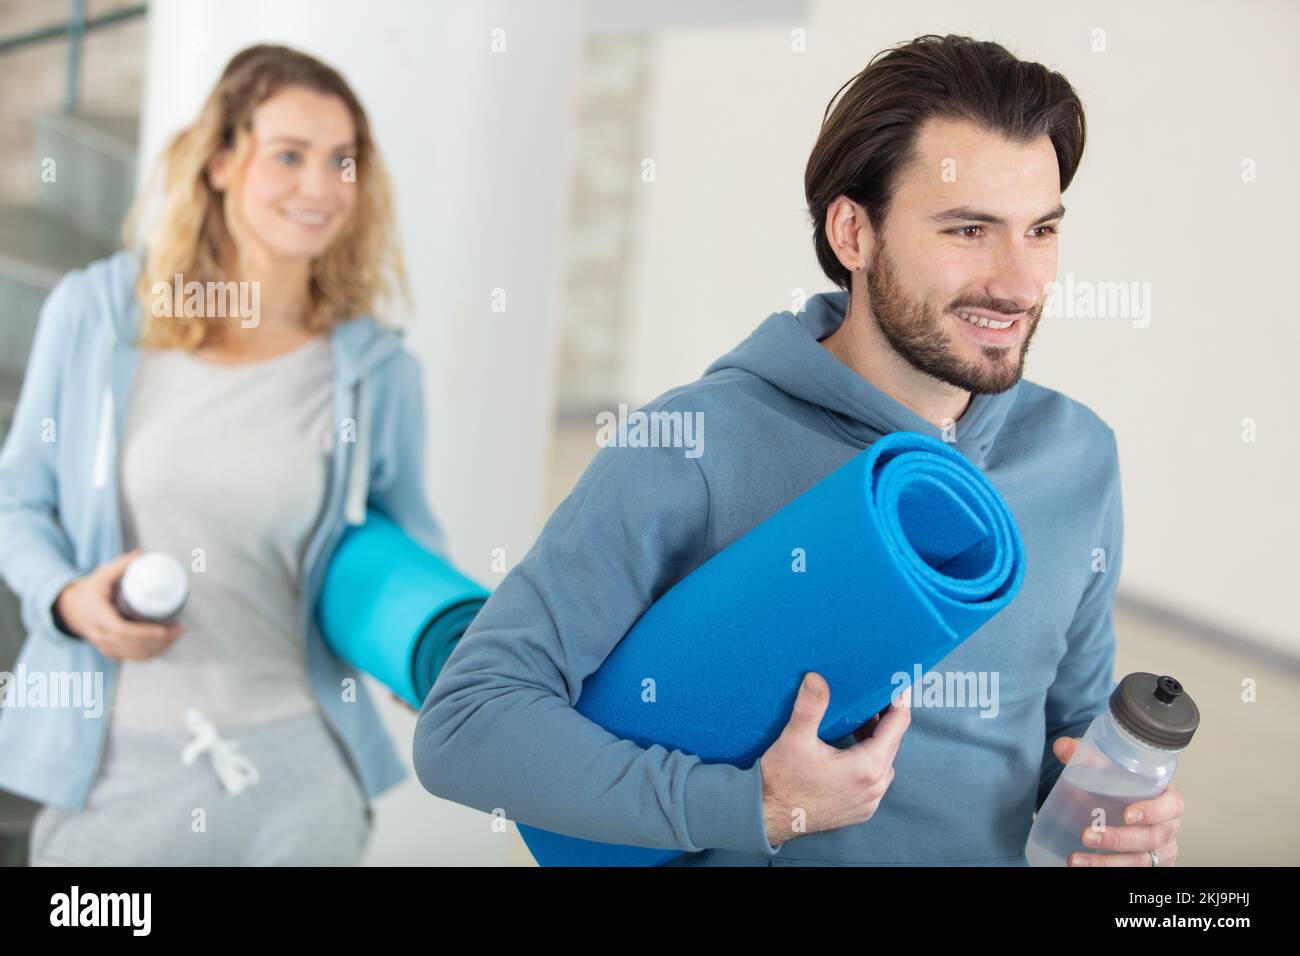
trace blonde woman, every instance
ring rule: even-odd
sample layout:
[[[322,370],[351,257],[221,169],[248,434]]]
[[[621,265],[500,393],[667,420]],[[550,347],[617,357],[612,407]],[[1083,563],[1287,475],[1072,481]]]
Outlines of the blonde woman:
[[[312,614],[326,563],[346,524],[362,522],[368,504],[385,512],[431,551],[445,551],[423,493],[423,400],[419,367],[395,332],[369,316],[378,303],[405,286],[386,180],[363,108],[345,81],[330,67],[285,47],[257,46],[232,58],[194,123],[173,139],[128,226],[128,250],[64,277],[43,308],[20,400],[0,460],[0,572],[21,600],[28,636],[18,668],[63,690],[36,705],[0,710],[0,786],[44,803],[32,831],[33,864],[356,864],[368,843],[373,798],[406,776],[357,673],[328,651]],[[166,552],[187,568],[191,595],[174,625],[143,624],[118,614],[111,592],[132,556],[141,550]]]

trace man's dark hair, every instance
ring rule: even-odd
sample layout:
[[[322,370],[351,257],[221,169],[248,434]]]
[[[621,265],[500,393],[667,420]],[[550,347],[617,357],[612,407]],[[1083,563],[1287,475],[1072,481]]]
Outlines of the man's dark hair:
[[[1083,105],[1065,77],[1038,63],[1019,60],[1001,45],[964,36],[930,34],[879,53],[832,97],[805,172],[805,193],[813,223],[816,253],[824,273],[841,288],[849,289],[850,273],[839,261],[825,235],[827,208],[841,194],[864,206],[874,230],[883,229],[899,173],[915,159],[915,144],[921,125],[930,118],[966,120],[1021,144],[1047,134],[1056,150],[1062,192],[1068,187],[1080,162],[1087,134]]]

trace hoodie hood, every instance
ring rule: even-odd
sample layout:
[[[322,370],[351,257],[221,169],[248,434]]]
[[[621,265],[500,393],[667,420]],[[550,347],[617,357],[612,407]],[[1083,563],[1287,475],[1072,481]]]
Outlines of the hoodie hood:
[[[793,397],[823,409],[834,426],[850,440],[864,448],[886,434],[898,431],[921,433],[942,440],[942,430],[857,374],[822,345],[820,341],[836,331],[844,320],[850,296],[846,292],[815,294],[801,313],[781,312],[770,315],[752,334],[731,351],[714,362],[705,372],[705,376],[729,369],[745,370]],[[965,412],[957,421],[955,447],[976,465],[982,468],[1011,407],[1016,403],[1020,382],[1002,394],[974,394]]]

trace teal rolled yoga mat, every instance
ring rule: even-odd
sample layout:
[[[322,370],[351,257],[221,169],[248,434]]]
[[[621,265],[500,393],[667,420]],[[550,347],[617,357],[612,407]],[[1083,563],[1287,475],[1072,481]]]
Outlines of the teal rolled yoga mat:
[[[879,440],[694,570],[650,607],[584,685],[575,709],[617,736],[645,747],[657,744],[700,756],[706,762],[750,767],[777,738],[789,718],[802,676],[814,670],[827,679],[832,695],[818,735],[829,744],[847,736],[890,703],[896,673],[928,670],[1015,598],[1025,575],[1023,542],[1006,503],[983,474],[952,446],[918,433],[895,432]],[[539,865],[652,866],[682,855],[677,848],[655,849],[589,841],[520,824],[520,832]]]
[[[374,677],[415,708],[420,709],[443,665],[489,595],[488,591],[437,556],[424,549],[383,513],[370,509],[364,524],[346,530],[328,564],[317,607],[317,622],[327,645],[342,659]]]

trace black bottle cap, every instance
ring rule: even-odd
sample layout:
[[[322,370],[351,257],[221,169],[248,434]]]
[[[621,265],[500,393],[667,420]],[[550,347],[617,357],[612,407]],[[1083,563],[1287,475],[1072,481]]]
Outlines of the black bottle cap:
[[[1151,746],[1166,749],[1182,749],[1190,742],[1199,724],[1199,711],[1194,702],[1175,678],[1143,672],[1136,672],[1123,677],[1110,697],[1110,710],[1119,724],[1127,731]]]

